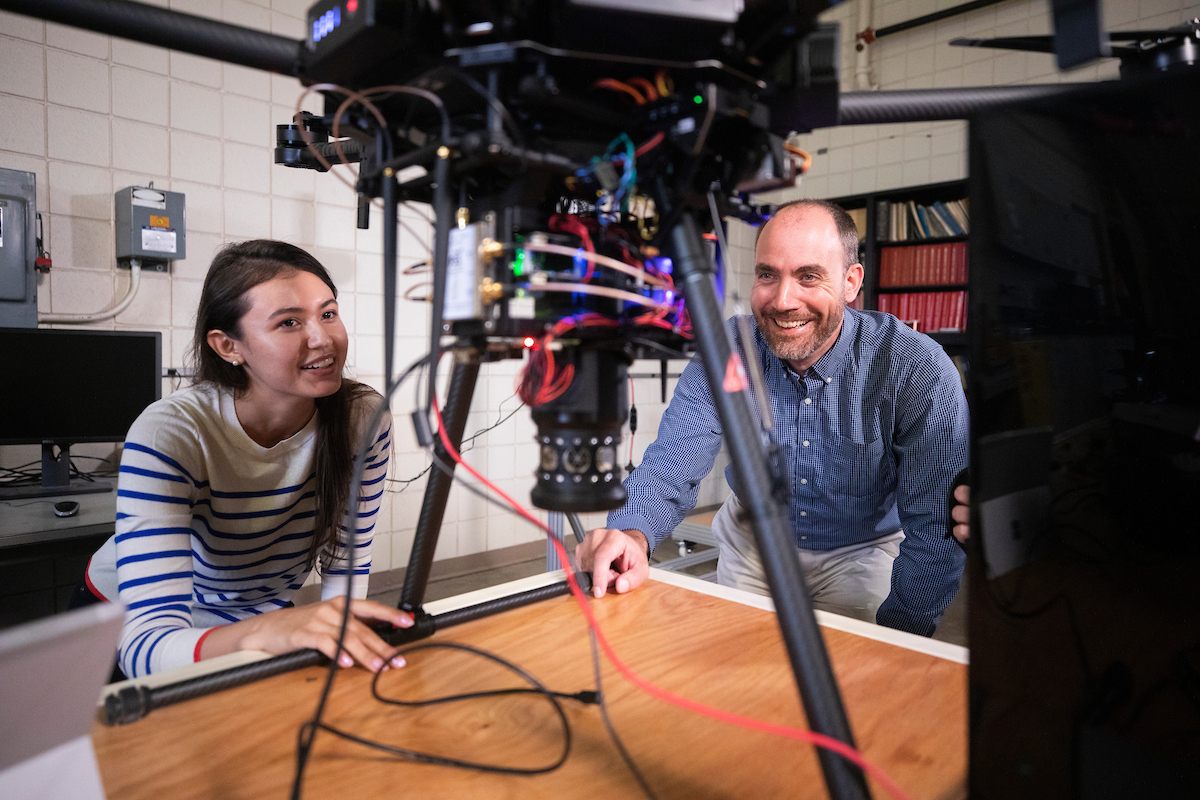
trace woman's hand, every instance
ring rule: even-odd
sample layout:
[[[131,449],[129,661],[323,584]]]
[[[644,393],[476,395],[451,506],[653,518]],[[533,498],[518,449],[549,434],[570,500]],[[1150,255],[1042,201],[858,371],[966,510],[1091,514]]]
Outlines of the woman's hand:
[[[280,654],[306,648],[317,649],[331,659],[338,656],[340,666],[349,667],[356,663],[373,672],[378,672],[389,658],[392,667],[404,666],[404,658],[391,656],[395,648],[388,644],[368,626],[367,621],[387,622],[396,627],[405,628],[414,625],[411,614],[368,600],[356,599],[351,602],[351,612],[342,653],[337,656],[336,647],[345,601],[345,597],[336,597],[322,602],[274,611],[229,625],[216,628],[202,641],[200,658],[209,658],[240,650],[250,649]]]

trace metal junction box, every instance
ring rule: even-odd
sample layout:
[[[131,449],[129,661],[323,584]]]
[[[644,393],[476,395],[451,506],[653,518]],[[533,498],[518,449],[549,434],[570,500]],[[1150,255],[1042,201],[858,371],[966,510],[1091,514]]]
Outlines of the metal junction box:
[[[35,222],[36,216],[35,173],[6,169],[0,169],[0,327],[37,327],[37,276],[35,272],[36,242]]]
[[[152,187],[125,187],[115,193],[115,231],[117,260],[127,266],[130,259],[140,259],[143,267],[165,270],[171,260],[186,258],[185,194],[156,189]]]

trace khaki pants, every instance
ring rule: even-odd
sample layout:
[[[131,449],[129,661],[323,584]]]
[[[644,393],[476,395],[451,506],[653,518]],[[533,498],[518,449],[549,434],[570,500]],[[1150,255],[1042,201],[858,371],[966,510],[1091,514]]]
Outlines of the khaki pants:
[[[876,612],[890,591],[892,565],[904,536],[901,530],[874,540],[825,551],[798,550],[802,569],[813,601],[814,608],[874,623]],[[743,508],[732,493],[713,519],[712,529],[720,550],[717,573],[718,584],[769,596],[769,591],[763,566],[748,519],[739,522]]]

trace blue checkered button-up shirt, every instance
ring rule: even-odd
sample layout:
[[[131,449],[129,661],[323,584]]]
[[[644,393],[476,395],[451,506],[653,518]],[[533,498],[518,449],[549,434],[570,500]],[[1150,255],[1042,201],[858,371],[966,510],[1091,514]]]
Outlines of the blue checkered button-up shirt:
[[[956,368],[938,344],[887,314],[846,309],[842,330],[834,346],[801,376],[772,354],[755,326],[751,350],[762,367],[791,492],[791,520],[798,548],[824,551],[870,540],[904,529],[905,539],[893,567],[890,594],[878,610],[877,623],[923,635],[930,635],[958,589],[964,563],[963,552],[946,537],[949,489],[956,474],[968,464],[968,410]],[[609,528],[642,530],[656,547],[695,506],[700,481],[708,474],[721,447],[722,431],[700,363],[687,365],[659,427],[658,437],[625,484],[629,497],[626,505],[608,516]],[[731,320],[729,332],[740,356],[747,358],[746,347]],[[736,492],[732,466],[726,468],[726,480]]]

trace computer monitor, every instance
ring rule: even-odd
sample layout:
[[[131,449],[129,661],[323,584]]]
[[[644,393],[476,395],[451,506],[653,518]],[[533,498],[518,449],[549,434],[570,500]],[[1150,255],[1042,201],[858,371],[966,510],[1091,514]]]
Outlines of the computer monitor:
[[[108,482],[71,480],[69,446],[76,443],[123,441],[133,421],[148,405],[161,397],[161,333],[150,331],[96,331],[23,328],[0,328],[0,359],[5,387],[0,392],[0,445],[42,445],[41,485],[0,486],[0,498],[7,499],[112,490]]]
[[[1200,75],[1193,71],[1147,84],[981,114],[970,121],[970,378],[973,524],[968,556],[971,798],[1200,798],[1200,245]]]

